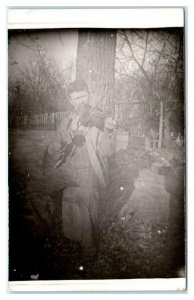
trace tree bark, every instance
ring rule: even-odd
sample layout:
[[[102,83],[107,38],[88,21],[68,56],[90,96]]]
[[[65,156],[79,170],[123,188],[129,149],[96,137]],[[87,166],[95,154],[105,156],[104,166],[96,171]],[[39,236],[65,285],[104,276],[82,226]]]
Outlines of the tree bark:
[[[79,32],[77,54],[77,58],[76,79],[82,79],[87,83],[90,95],[90,105],[95,107],[96,105],[104,111],[113,111],[114,107],[114,78],[115,68],[114,70],[115,62],[116,34],[116,30],[105,30],[101,29],[93,30],[80,29]]]

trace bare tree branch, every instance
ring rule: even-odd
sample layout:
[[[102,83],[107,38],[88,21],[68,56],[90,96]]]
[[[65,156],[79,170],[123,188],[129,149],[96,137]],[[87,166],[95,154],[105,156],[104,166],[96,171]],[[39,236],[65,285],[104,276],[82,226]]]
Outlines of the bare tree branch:
[[[146,34],[145,47],[144,55],[143,57],[142,64],[142,68],[144,64],[147,51],[148,41],[148,37],[149,33],[147,30]]]
[[[119,72],[121,71],[116,70],[116,74],[117,73],[121,76],[125,77],[130,78],[135,81],[138,82],[138,79],[131,75],[125,73]]]
[[[14,36],[13,38],[20,44],[25,47],[31,49],[33,51],[40,52],[40,49],[37,49],[33,48],[30,46],[24,43],[19,40]]]
[[[162,56],[162,54],[164,51],[166,44],[166,40],[163,44],[161,52],[160,51],[159,56],[157,62],[155,64],[154,70],[154,74],[156,74],[156,68],[157,68],[159,63]]]
[[[132,48],[131,44],[125,31],[126,30],[123,30],[124,34],[124,37],[129,47],[133,58],[136,63],[141,71],[148,82],[150,85],[151,83],[150,79],[147,73],[140,63],[139,62],[136,57]]]
[[[60,30],[58,31],[60,42],[61,40],[61,43],[64,47],[64,43],[62,39]]]
[[[134,32],[139,39],[142,40],[143,39],[143,35],[139,34],[142,32],[140,31],[134,30]]]
[[[117,56],[115,56],[115,59],[120,63],[120,67],[121,65],[123,72],[124,70],[125,75],[129,76],[128,75],[128,74],[125,68],[124,67],[124,66],[120,60],[121,59]]]

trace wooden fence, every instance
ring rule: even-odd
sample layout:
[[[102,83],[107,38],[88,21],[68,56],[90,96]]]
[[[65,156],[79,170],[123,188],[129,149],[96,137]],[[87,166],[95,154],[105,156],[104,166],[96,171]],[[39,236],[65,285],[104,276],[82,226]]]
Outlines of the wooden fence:
[[[8,122],[9,128],[14,129],[30,129],[41,130],[52,131],[56,130],[57,127],[60,122],[64,117],[65,116],[65,112],[59,111],[61,112],[50,113],[38,114],[32,113],[28,114],[16,113],[10,113],[9,115]],[[135,126],[132,126],[131,131],[131,135],[134,136],[141,137],[143,133],[142,130],[143,129],[140,123]],[[125,108],[121,103],[116,105],[115,112],[118,118],[121,120],[123,119],[123,112]],[[140,103],[140,102],[136,101],[136,102],[132,103],[129,112],[129,114],[134,114],[134,116],[139,109]],[[151,116],[155,115],[156,109],[156,105],[151,104],[153,105],[146,105],[147,113]]]
[[[50,131],[55,130],[56,130],[57,124],[64,118],[65,112],[56,112],[54,113],[34,114],[35,113],[27,114],[13,114],[15,113],[10,114],[8,120],[8,124],[9,128],[18,129],[27,129],[46,130]]]

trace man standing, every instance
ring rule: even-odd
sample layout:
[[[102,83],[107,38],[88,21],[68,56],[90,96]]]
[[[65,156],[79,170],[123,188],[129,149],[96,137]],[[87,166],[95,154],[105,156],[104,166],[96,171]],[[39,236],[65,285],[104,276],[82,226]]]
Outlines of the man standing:
[[[72,108],[61,122],[57,130],[54,138],[48,147],[48,152],[47,161],[45,164],[45,173],[52,175],[56,178],[65,183],[65,187],[62,200],[62,221],[64,234],[67,238],[81,242],[83,246],[96,246],[98,239],[98,232],[100,200],[100,189],[106,186],[108,178],[108,158],[114,153],[115,145],[114,133],[115,123],[110,117],[106,118],[103,112],[98,109],[89,106],[89,94],[87,86],[83,81],[75,81],[68,86],[67,93]]]

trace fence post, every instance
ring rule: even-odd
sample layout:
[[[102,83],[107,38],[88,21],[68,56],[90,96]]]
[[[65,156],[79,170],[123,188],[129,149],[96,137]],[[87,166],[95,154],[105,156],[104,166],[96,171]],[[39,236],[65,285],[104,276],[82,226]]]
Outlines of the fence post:
[[[160,149],[162,148],[163,134],[163,119],[164,115],[163,117],[164,111],[163,103],[161,100],[160,105],[160,114],[159,129],[159,135],[158,148]]]

